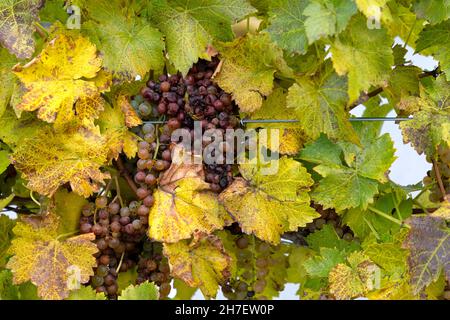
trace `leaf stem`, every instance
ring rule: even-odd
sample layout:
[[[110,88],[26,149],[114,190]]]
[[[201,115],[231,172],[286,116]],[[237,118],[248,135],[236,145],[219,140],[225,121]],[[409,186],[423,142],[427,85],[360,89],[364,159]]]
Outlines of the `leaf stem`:
[[[443,198],[445,198],[446,194],[445,188],[442,180],[439,168],[435,160],[433,159],[432,161],[434,169],[436,174],[436,179],[438,183],[439,188]]]
[[[416,15],[414,22],[411,27],[407,37],[403,46],[403,48],[407,48],[406,47],[409,41],[413,31],[417,22],[417,17]]]
[[[40,207],[41,205],[39,201],[34,198],[33,191],[30,191],[30,197],[33,201],[35,203]]]
[[[116,186],[116,190],[117,194],[116,196],[119,200],[121,207],[124,207],[123,199],[122,199],[120,191],[120,186],[118,181],[118,177],[116,176],[114,176],[114,178]]]
[[[385,213],[378,209],[371,206],[369,206],[368,209],[373,212],[384,218],[389,220],[401,226],[405,226],[409,228],[410,228],[409,226],[403,223],[404,222],[400,220],[395,218],[390,215]]]
[[[363,218],[365,222],[366,222],[370,229],[373,233],[378,241],[379,239],[380,241],[380,237],[379,235],[371,223],[364,217]]]
[[[116,270],[117,270],[117,273],[121,272],[120,271],[121,266],[123,262],[125,251],[124,251],[121,256],[119,263]]]
[[[122,160],[119,156],[115,162],[121,176],[124,177],[127,183],[134,193],[136,193],[138,188],[137,187],[133,180],[130,176],[122,161]]]

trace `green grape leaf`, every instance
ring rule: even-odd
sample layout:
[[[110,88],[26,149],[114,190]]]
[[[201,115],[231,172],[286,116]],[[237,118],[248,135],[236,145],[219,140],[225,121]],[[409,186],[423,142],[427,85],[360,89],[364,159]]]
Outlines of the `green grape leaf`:
[[[79,230],[79,226],[82,208],[89,202],[85,198],[73,192],[69,192],[65,189],[59,189],[54,196],[54,201],[55,211],[61,218],[59,233],[66,234],[73,233]]]
[[[359,14],[352,19],[347,27],[346,31],[338,36],[331,46],[331,58],[336,72],[340,75],[348,74],[348,93],[350,101],[354,101],[358,99],[361,91],[366,92],[372,86],[382,85],[391,69],[394,62],[391,46],[393,41],[386,33],[385,29],[369,29],[367,26],[367,20]]]
[[[373,202],[373,197],[378,191],[378,183],[387,181],[386,173],[389,168],[395,159],[394,152],[393,143],[388,134],[386,134],[372,141],[362,148],[348,143],[341,143],[340,147],[347,163],[337,163],[337,158],[338,150],[334,147],[330,149],[329,159],[325,158],[317,157],[322,154],[326,155],[330,143],[324,143],[324,138],[319,139],[315,142],[308,145],[305,148],[299,155],[302,160],[305,153],[305,159],[318,165],[313,169],[323,177],[319,182],[318,186],[313,190],[312,195],[313,200],[321,204],[326,208],[334,208],[338,211],[350,208],[359,207],[366,208],[368,204]]]
[[[10,55],[6,49],[0,47],[0,82],[2,83],[2,87],[0,89],[0,116],[2,116],[11,100],[14,93],[17,89],[18,85],[18,80],[11,71],[13,67],[17,62],[16,58],[12,55]]]
[[[424,25],[424,21],[418,18],[415,13],[413,13],[406,3],[404,7],[401,3],[394,1],[388,1],[386,5],[382,8],[382,23],[385,27],[389,35],[394,38],[398,36],[410,46],[414,48],[415,43],[419,36],[419,34],[422,30]],[[383,14],[383,13],[389,11],[389,14]],[[398,45],[396,46],[403,47]]]
[[[400,112],[404,112],[403,108],[405,104],[403,102],[404,100],[408,101],[412,96],[419,96],[420,92],[419,83],[419,76],[421,72],[420,68],[413,66],[398,66],[391,71],[387,87],[383,91],[387,96],[391,104],[397,107]],[[409,111],[405,110],[407,112]]]
[[[193,1],[185,0],[157,0],[151,2],[148,11],[150,19],[158,29],[162,31],[166,39],[166,49],[171,61],[174,65],[176,69],[186,74],[190,67],[200,58],[209,59],[207,52],[207,47],[215,39],[222,41],[228,41],[232,40],[234,36],[230,25],[239,20],[256,11],[245,0],[233,0],[224,2],[216,0],[197,0]]]
[[[336,249],[341,252],[349,252],[354,251],[359,249],[359,245],[354,242],[349,242],[340,238],[337,234],[333,226],[326,224],[328,225],[324,225],[322,229],[311,234],[306,238],[309,247],[317,252],[318,252],[323,248]]]
[[[125,272],[121,272],[119,273],[117,279],[118,291],[119,295],[123,290],[131,285],[135,284],[138,276],[137,269],[136,267],[130,269]]]
[[[324,247],[325,248],[320,248],[320,255],[315,256],[305,261],[303,266],[310,277],[320,277],[327,278],[330,272],[336,265],[345,261],[345,254],[337,249],[328,248]]]
[[[194,295],[198,289],[197,288],[188,286],[185,282],[179,279],[174,279],[173,284],[173,286],[176,290],[176,295],[174,299],[177,300],[190,300]]]
[[[357,7],[353,1],[343,0],[315,0],[310,2],[303,12],[303,15],[307,17],[304,23],[305,29],[309,44],[310,44],[323,37],[334,35],[344,30],[350,19],[357,11]]]
[[[10,163],[9,154],[9,152],[5,150],[0,150],[0,174],[4,172],[8,167]]]
[[[396,205],[393,194],[386,194],[379,197],[373,205],[367,210],[362,210],[358,208],[351,209],[346,212],[343,217],[343,222],[351,228],[355,235],[363,239],[372,234],[379,240],[386,242],[392,241],[393,237],[400,229],[400,225],[386,218],[387,217],[403,220],[409,217],[412,213],[412,203],[411,199],[399,201]]]
[[[106,300],[106,297],[104,293],[99,293],[94,290],[91,286],[83,286],[79,289],[71,291],[67,300]]]
[[[232,42],[220,45],[220,53],[223,60],[223,64],[215,79],[222,89],[233,94],[233,98],[236,102],[242,112],[253,112],[257,110],[262,106],[263,98],[271,94],[273,87],[274,74],[278,71],[284,74],[291,74],[292,70],[287,65],[283,58],[283,54],[282,50],[272,43],[267,34],[262,33],[257,35],[253,35],[249,34],[244,37],[239,38]]]
[[[164,65],[163,51],[164,47],[163,36],[155,27],[151,25],[144,19],[135,15],[127,16],[125,13],[131,9],[127,7],[119,7],[118,3],[114,1],[101,0],[97,1],[90,1],[82,0],[79,5],[89,20],[82,24],[82,31],[85,32],[96,45],[103,55],[105,69],[111,71],[116,78],[129,80],[134,79],[138,75],[144,77],[149,70],[153,70],[158,73],[162,72]]]
[[[138,285],[131,285],[123,290],[121,294],[118,298],[120,300],[158,300],[159,295],[159,291],[157,286],[153,283],[147,281]]]
[[[68,18],[68,14],[66,10],[65,5],[66,1],[64,0],[52,0],[50,1],[45,1],[43,8],[39,11],[40,20],[43,21],[52,23],[57,20],[64,24]]]
[[[390,274],[404,274],[406,270],[406,263],[407,259],[408,251],[401,247],[401,243],[378,243],[374,242],[367,245],[364,249],[364,254],[370,258],[374,262],[383,269]]]
[[[11,271],[6,269],[0,271],[0,300],[19,300],[20,293],[19,292],[19,287],[14,285],[13,282],[13,275]]]
[[[435,24],[447,20],[450,16],[450,2],[447,0],[435,0],[431,1],[425,0],[414,0],[414,10],[416,14],[419,18],[427,19],[431,24]]]
[[[437,280],[442,272],[446,275],[447,281],[450,280],[450,261],[449,257],[450,245],[450,231],[446,224],[444,219],[438,217],[428,216],[414,216],[407,221],[411,228],[409,233],[404,243],[404,247],[410,251],[408,259],[410,278],[414,294],[418,293],[432,282]]]
[[[348,114],[345,108],[347,101],[347,82],[345,77],[340,77],[330,69],[320,73],[320,76],[311,79],[307,78],[298,78],[295,84],[289,90],[287,101],[288,108],[294,109],[301,126],[305,133],[313,139],[319,138],[320,133],[324,133],[333,139],[341,139],[358,144],[359,140],[348,119]]]
[[[8,256],[7,253],[11,243],[12,237],[13,239],[13,234],[12,230],[15,224],[16,223],[7,216],[2,214],[0,214],[0,268],[3,268],[6,264]]]
[[[441,70],[445,72],[446,77],[450,82],[450,52],[449,48],[445,44],[450,41],[450,19],[436,25],[429,25],[425,27],[423,31],[419,35],[419,37],[416,42],[416,52],[423,52],[428,54],[432,54],[440,63]],[[449,3],[449,11],[450,9],[450,1]]]
[[[250,164],[240,164],[240,171],[244,178],[236,178],[232,184],[220,194],[219,199],[230,214],[240,225],[243,232],[254,235],[263,240],[277,245],[280,241],[282,232],[295,231],[299,227],[304,226],[319,215],[309,206],[310,199],[307,193],[312,183],[311,177],[300,163],[283,156],[279,161],[275,160],[271,164],[277,163],[279,170],[275,175],[266,175],[263,168]]]
[[[299,1],[277,0],[271,2],[269,13],[269,26],[267,30],[273,40],[282,48],[292,53],[297,53],[302,54],[306,53],[308,46],[308,41],[305,26],[305,21],[307,18],[303,13],[308,4],[308,1]]]
[[[307,272],[306,262],[312,257],[314,256],[314,252],[310,249],[306,247],[296,246],[291,246],[290,249],[288,262],[289,266],[286,271],[287,275],[286,282],[293,283],[298,283],[302,284],[307,280],[309,271]]]
[[[35,29],[34,23],[37,23],[39,19],[39,9],[43,6],[44,0],[31,0],[27,1],[15,0],[5,0],[0,3],[0,43],[19,59],[26,59],[31,58],[35,48],[35,42],[33,38],[34,29]]]

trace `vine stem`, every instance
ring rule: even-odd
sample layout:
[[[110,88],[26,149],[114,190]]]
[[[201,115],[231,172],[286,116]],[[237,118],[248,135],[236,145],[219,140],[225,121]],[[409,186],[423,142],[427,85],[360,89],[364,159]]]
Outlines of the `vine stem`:
[[[124,177],[127,183],[134,193],[136,193],[138,188],[137,187],[133,180],[130,176],[127,170],[124,165],[122,160],[119,155],[116,161],[116,165],[119,170],[121,176]]]
[[[116,272],[120,272],[120,269],[123,262],[125,251],[124,251],[121,256],[119,263],[116,270],[118,271]]]
[[[379,87],[367,93],[363,93],[358,99],[349,106],[349,110],[351,110],[358,106],[358,105],[362,104],[366,102],[371,98],[376,96],[382,92],[383,92],[384,88],[383,87]],[[437,67],[436,69],[435,69],[431,71],[426,71],[418,75],[419,78],[422,78],[430,76],[436,77],[441,73]]]
[[[436,179],[438,183],[439,188],[443,198],[445,198],[446,194],[445,188],[442,180],[439,168],[435,160],[433,159],[432,161],[433,165],[436,175]]]
[[[405,224],[400,220],[393,217],[371,206],[369,206],[368,209],[373,212],[384,218],[389,220],[401,226],[405,226],[408,228],[410,228],[410,226],[406,224]]]

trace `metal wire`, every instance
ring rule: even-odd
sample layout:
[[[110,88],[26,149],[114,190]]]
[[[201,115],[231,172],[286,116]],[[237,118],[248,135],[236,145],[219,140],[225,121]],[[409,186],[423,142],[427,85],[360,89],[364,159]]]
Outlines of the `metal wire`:
[[[411,120],[414,118],[404,117],[353,117],[348,120],[352,122],[366,122],[381,121],[385,122],[390,121],[406,121]],[[300,120],[292,119],[241,119],[240,123],[243,127],[246,124],[252,124],[252,123],[256,124],[260,123],[262,124],[277,123],[296,123]],[[144,121],[144,123],[159,124],[164,124],[168,121],[154,120],[149,121]]]

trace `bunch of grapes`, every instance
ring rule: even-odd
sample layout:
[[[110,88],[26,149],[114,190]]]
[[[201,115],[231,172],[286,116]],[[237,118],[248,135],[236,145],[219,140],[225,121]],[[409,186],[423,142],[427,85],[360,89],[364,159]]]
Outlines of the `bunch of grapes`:
[[[445,191],[446,195],[450,195],[450,148],[440,145],[437,150],[437,160],[436,162]],[[436,171],[433,165],[432,169],[427,172],[427,176],[423,180],[424,186],[430,186],[430,191],[429,198],[431,202],[439,202],[443,201],[443,195],[440,187],[437,182],[436,175]]]
[[[99,252],[96,256],[97,260],[97,267],[95,270],[95,275],[91,278],[90,283],[98,292],[104,292],[110,299],[116,299],[118,291],[117,278],[119,272],[125,272],[135,266],[138,260],[142,241],[145,237],[148,226],[148,212],[143,213],[139,210],[140,206],[139,202],[135,201],[130,202],[128,206],[121,205],[120,201],[117,201],[117,197],[108,203],[108,198],[105,196],[98,196],[96,200],[85,205],[82,210],[82,216],[80,219],[80,229],[81,233],[88,233],[93,232],[96,237],[96,242]]]
[[[286,256],[277,248],[253,236],[249,236],[241,233],[234,236],[234,241],[233,245],[235,248],[237,263],[240,273],[238,277],[229,281],[229,282],[222,286],[222,292],[226,298],[236,300],[251,300],[253,299],[266,300],[273,297],[265,296],[265,292],[268,285],[272,286],[277,292],[284,290],[284,283],[277,283],[275,279],[271,277],[271,272],[277,268],[283,268],[287,261]]]
[[[312,203],[314,204],[310,205],[321,215],[321,217],[314,219],[313,222],[309,223],[303,228],[299,228],[297,232],[292,232],[287,234],[288,238],[292,240],[301,244],[306,245],[304,238],[315,231],[320,230],[327,224],[333,226],[336,232],[339,237],[345,240],[350,241],[354,240],[354,235],[351,229],[347,226],[342,224],[341,217],[336,213],[334,209],[324,209],[321,205]]]
[[[154,242],[147,240],[143,242],[143,247],[137,266],[138,277],[136,282],[139,284],[147,281],[153,282],[159,286],[160,299],[168,297],[171,290],[171,286],[170,283],[172,279],[170,275],[170,268],[167,260],[162,253],[162,247],[161,243]]]
[[[211,61],[201,60],[191,68],[185,78],[179,74],[159,76],[158,81],[149,80],[132,103],[136,108],[139,114],[144,120],[152,118],[163,119],[167,122],[160,128],[159,132],[155,132],[154,126],[148,123],[142,126],[144,142],[140,143],[138,156],[141,160],[138,164],[138,170],[148,169],[152,166],[158,171],[166,170],[171,161],[170,142],[177,143],[181,141],[172,141],[171,135],[174,130],[181,128],[188,129],[193,137],[194,121],[199,121],[203,132],[207,130],[215,130],[215,134],[223,138],[217,149],[223,153],[218,155],[218,163],[204,165],[206,180],[210,184],[213,191],[219,192],[226,188],[232,181],[233,177],[231,164],[226,164],[220,160],[225,160],[224,154],[231,147],[225,140],[225,130],[239,127],[239,121],[237,117],[237,107],[232,100],[230,95],[223,91],[212,79],[215,70],[219,62],[216,58]],[[192,141],[192,147],[205,147],[213,141],[207,139],[201,139],[201,141]],[[144,162],[153,157],[154,161],[145,167]],[[139,173],[139,183],[142,182],[143,174]]]

